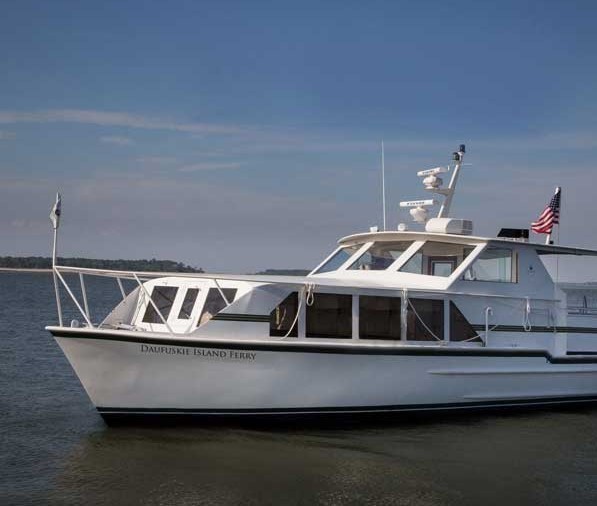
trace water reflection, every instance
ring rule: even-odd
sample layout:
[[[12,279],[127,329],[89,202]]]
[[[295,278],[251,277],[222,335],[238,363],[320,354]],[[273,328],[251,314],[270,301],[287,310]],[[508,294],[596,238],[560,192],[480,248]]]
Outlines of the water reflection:
[[[426,420],[345,428],[245,429],[236,427],[108,428],[90,434],[66,456],[50,497],[55,504],[78,504],[84,501],[99,504],[364,504],[415,504],[419,505],[501,503],[579,504],[597,498],[597,481],[584,479],[587,474],[596,475],[596,441],[584,438],[597,428],[597,409],[570,412],[518,414],[506,416],[486,415],[452,419],[441,422]]]

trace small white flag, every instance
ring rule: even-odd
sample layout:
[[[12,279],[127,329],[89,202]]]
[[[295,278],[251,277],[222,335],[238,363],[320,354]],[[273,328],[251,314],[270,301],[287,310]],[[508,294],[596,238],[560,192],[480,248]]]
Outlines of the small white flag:
[[[55,230],[59,227],[60,218],[61,212],[61,197],[60,193],[56,193],[56,201],[50,213],[49,217]]]

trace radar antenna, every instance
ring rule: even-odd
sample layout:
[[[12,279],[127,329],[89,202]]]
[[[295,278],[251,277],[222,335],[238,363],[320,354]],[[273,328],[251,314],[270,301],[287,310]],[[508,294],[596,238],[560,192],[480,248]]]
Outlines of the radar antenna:
[[[452,154],[452,160],[455,164],[452,170],[451,178],[447,188],[442,188],[443,180],[437,175],[450,172],[450,166],[434,168],[417,172],[417,176],[422,177],[422,182],[426,191],[445,196],[436,218],[429,219],[427,208],[439,203],[434,199],[400,202],[400,208],[411,208],[409,211],[415,222],[422,224],[428,232],[451,233],[470,235],[472,231],[472,223],[468,220],[455,220],[449,217],[450,209],[457,183],[460,170],[462,166],[465,152],[465,145],[461,144],[458,150]],[[407,226],[402,224],[403,228]]]

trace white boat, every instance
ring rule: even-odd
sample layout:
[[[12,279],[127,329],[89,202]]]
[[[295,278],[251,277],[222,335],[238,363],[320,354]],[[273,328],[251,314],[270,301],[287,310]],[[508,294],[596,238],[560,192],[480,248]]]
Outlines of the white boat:
[[[421,230],[370,231],[341,238],[337,248],[305,277],[142,273],[53,266],[57,285],[67,290],[79,309],[83,322],[64,326],[59,306],[60,325],[47,327],[63,351],[99,413],[109,422],[134,417],[318,415],[478,409],[587,403],[597,401],[597,288],[585,283],[560,285],[551,277],[542,260],[550,256],[597,256],[597,251],[528,241],[526,231],[507,231],[499,237],[472,236],[472,222],[449,217],[449,209],[464,155],[463,145],[454,156],[454,167],[420,172],[429,191],[445,198],[437,218],[427,219],[427,207],[436,202],[426,200],[401,203],[425,227]],[[91,321],[83,277],[90,275],[115,278],[123,299],[102,322]],[[80,275],[82,298],[78,300],[67,282],[68,274]],[[450,186],[442,188],[437,173],[451,172]],[[134,280],[135,288],[127,294],[123,287],[122,279]]]

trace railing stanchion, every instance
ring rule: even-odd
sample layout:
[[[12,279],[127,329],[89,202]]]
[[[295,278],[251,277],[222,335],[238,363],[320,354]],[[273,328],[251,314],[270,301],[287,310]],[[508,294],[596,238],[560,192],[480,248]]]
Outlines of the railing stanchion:
[[[84,281],[84,277],[83,273],[79,272],[79,275],[82,294],[85,312],[88,320],[91,320],[88,303],[87,298],[86,289]]]
[[[219,292],[228,307],[230,304],[230,303],[226,297],[218,282],[216,278],[213,278],[213,280]]]
[[[485,341],[484,343],[486,347],[488,346],[490,330],[489,325],[489,318],[493,313],[493,309],[490,307],[486,307],[485,310]]]
[[[117,277],[116,279],[122,295],[123,301],[126,299],[126,293],[122,284],[121,278]]]

